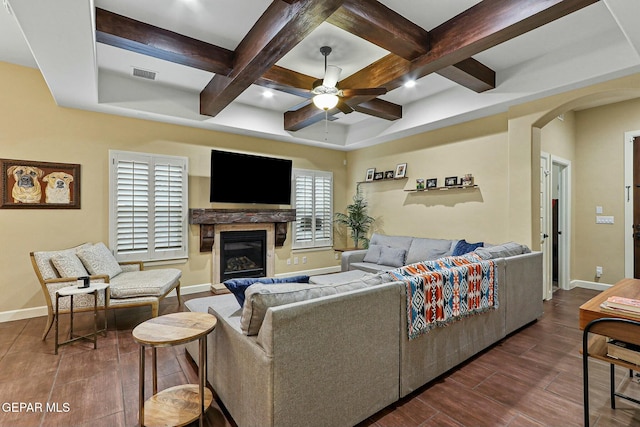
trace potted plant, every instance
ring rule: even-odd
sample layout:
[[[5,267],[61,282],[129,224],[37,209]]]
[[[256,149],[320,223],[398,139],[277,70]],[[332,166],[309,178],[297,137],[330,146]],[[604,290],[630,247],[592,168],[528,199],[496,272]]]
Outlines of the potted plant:
[[[341,213],[335,213],[335,223],[346,226],[351,232],[351,237],[355,243],[355,248],[359,248],[359,243],[363,241],[363,247],[368,247],[368,239],[366,235],[375,219],[367,214],[367,203],[358,188],[353,198],[353,204],[347,205],[347,214]]]

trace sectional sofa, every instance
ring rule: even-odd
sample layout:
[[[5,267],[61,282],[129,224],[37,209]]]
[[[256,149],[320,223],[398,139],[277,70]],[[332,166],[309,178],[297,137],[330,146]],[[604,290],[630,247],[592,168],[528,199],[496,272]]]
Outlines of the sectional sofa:
[[[208,311],[218,318],[217,328],[208,336],[207,379],[238,426],[353,426],[403,397],[518,329],[537,319],[542,313],[542,253],[525,250],[519,255],[499,256],[504,248],[483,255],[493,257],[499,305],[485,312],[466,317],[413,338],[407,335],[407,283],[401,280],[392,280],[386,272],[365,272],[354,280],[344,281],[338,280],[344,273],[335,273],[336,281],[333,285],[328,274],[315,283],[254,284],[245,290],[245,302],[241,308],[234,295],[228,294],[190,300],[185,305],[190,311]],[[198,360],[197,344],[190,343],[186,347],[194,362]],[[415,247],[424,247],[425,242],[418,242]],[[390,243],[382,238],[377,243]]]

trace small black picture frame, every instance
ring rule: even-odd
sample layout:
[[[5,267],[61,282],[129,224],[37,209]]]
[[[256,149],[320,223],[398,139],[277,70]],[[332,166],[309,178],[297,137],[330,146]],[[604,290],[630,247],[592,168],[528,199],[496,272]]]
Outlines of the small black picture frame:
[[[429,189],[436,188],[437,186],[437,178],[426,179],[426,188]]]
[[[458,177],[456,176],[451,176],[449,177],[445,177],[445,186],[449,187],[458,185]]]
[[[392,171],[386,171],[384,177],[386,179],[393,179],[394,177],[394,171],[390,170]]]
[[[384,173],[382,172],[375,172],[374,179],[375,180],[382,180],[384,177]]]

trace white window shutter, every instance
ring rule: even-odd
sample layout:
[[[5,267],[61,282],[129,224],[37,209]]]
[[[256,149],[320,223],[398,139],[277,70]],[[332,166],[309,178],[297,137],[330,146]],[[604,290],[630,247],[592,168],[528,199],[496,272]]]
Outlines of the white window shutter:
[[[119,261],[134,260],[163,260],[188,257],[187,242],[187,182],[188,178],[187,171],[188,159],[184,157],[166,156],[158,156],[150,154],[110,151],[111,164],[110,213],[110,245]]]
[[[306,248],[332,246],[333,221],[332,200],[332,172],[293,169],[293,206],[296,210],[296,218],[292,248]]]

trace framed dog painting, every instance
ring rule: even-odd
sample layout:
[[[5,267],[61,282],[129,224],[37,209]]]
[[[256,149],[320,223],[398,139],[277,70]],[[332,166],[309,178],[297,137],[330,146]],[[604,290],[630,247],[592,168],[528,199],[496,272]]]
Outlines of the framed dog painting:
[[[80,209],[80,164],[56,163],[7,159],[0,159],[0,208],[6,209],[11,208]]]

